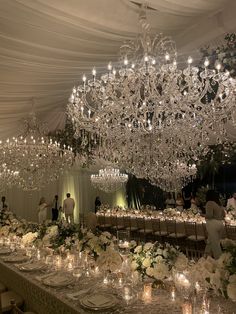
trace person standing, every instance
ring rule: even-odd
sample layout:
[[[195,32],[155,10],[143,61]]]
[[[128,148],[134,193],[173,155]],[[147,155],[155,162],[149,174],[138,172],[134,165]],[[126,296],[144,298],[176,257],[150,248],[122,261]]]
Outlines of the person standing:
[[[39,202],[38,211],[38,220],[39,224],[40,224],[44,223],[47,219],[47,213],[49,205],[46,202],[45,198],[43,197],[42,196]]]
[[[58,195],[55,195],[52,205],[52,221],[56,221],[58,220],[59,210],[59,206]]]
[[[99,209],[101,205],[101,201],[99,197],[98,195],[95,200],[95,215]]]
[[[67,197],[63,202],[63,213],[65,214],[65,218],[68,223],[73,223],[74,221],[74,212],[75,202],[73,198],[72,199],[70,193],[67,193],[66,196]]]
[[[175,208],[175,200],[173,196],[172,197],[172,193],[169,192],[167,195],[167,197],[165,201],[165,204],[167,209],[170,208]]]
[[[232,196],[232,198],[228,199],[226,208],[229,210],[230,209],[236,212],[236,192],[234,192]]]
[[[7,209],[8,209],[8,204],[6,202],[6,197],[4,196],[2,196],[0,206],[0,210]]]
[[[177,194],[176,203],[176,209],[179,211],[183,211],[184,205],[184,201],[182,196],[181,193],[179,193]]]
[[[212,190],[208,190],[206,196],[206,216],[205,214],[206,222],[206,227],[208,235],[207,242],[205,250],[205,254],[209,255],[213,255],[214,259],[218,259],[222,253],[220,242],[221,239],[223,234],[224,228],[223,219],[224,221],[225,213],[224,209],[221,205],[219,198],[218,193]]]

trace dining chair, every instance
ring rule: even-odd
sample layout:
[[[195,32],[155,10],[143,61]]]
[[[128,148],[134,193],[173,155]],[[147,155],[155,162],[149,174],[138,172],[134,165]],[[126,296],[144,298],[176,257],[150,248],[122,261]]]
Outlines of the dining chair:
[[[15,301],[16,300],[11,300],[10,305],[11,303],[11,307],[10,314],[37,314],[34,312],[28,311],[26,312],[22,311],[17,305]]]
[[[228,224],[225,224],[225,226],[226,234],[227,238],[234,240],[236,240],[236,226]]]
[[[137,218],[138,220],[137,219],[138,228],[138,232],[140,236],[140,240],[142,240],[146,241],[149,236],[152,235],[152,222],[151,218]]]
[[[190,249],[187,247],[186,248],[185,253],[188,259],[196,262],[202,257],[203,257],[204,253],[204,250]]]
[[[159,240],[161,242],[165,242],[165,238],[168,234],[167,230],[162,230],[161,221],[159,218],[154,218],[156,219],[152,219],[152,229],[154,238]],[[164,223],[165,227],[166,227],[165,221]]]
[[[194,241],[194,242],[205,241],[205,237],[204,235],[200,235],[197,227],[197,223],[195,222],[185,221],[184,223],[186,238],[187,236],[187,240]],[[202,226],[202,223],[201,225],[198,226]]]
[[[168,236],[167,234],[167,239],[169,239],[172,243],[180,246],[184,245],[183,240],[186,237],[184,233],[177,232],[177,225],[176,220],[166,220],[167,228]]]
[[[23,306],[23,298],[13,291],[6,291],[2,293],[1,294],[1,312],[4,313],[8,313],[12,310],[12,306],[11,302],[13,299],[17,307],[19,307],[19,308]]]

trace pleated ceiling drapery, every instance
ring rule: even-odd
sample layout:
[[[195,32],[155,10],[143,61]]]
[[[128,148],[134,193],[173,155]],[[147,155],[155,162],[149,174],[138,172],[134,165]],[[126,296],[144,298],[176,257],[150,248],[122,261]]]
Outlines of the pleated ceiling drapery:
[[[79,217],[79,213],[85,213],[89,211],[94,211],[95,207],[94,203],[96,196],[99,196],[103,204],[108,204],[111,206],[121,205],[119,206],[126,206],[126,190],[123,188],[115,193],[107,194],[92,187],[90,180],[90,176],[91,172],[85,169],[81,169],[74,167],[74,168],[66,172],[60,177],[58,181],[52,183],[44,188],[40,191],[34,191],[32,192],[24,191],[14,188],[7,190],[1,194],[5,195],[10,208],[18,217],[24,218],[29,221],[37,221],[38,218],[37,213],[37,209],[39,201],[42,196],[46,198],[47,203],[52,203],[55,194],[59,194],[59,203],[61,206],[67,192],[71,193],[71,197],[74,197],[76,206],[74,211],[75,221],[78,222]],[[48,218],[51,218],[51,206],[48,212]]]

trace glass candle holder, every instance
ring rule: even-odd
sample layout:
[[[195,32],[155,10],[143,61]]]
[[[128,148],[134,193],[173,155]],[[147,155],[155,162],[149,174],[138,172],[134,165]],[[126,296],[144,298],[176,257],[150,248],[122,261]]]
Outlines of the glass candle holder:
[[[129,285],[125,285],[124,287],[123,285],[122,291],[122,295],[124,299],[127,302],[125,303],[129,303],[133,298],[134,297],[132,287]]]
[[[152,283],[144,283],[143,290],[142,298],[145,303],[150,303],[152,300]]]
[[[190,302],[187,301],[183,303],[182,306],[182,314],[193,314],[193,310],[192,305]]]

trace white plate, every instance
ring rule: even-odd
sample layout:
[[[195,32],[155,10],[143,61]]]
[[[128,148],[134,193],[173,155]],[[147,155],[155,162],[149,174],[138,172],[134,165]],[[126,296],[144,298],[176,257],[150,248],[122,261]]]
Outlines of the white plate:
[[[43,270],[47,268],[47,265],[42,263],[43,262],[37,262],[33,263],[29,263],[21,264],[19,268],[20,270],[25,271],[29,271],[27,272],[34,271]]]
[[[74,282],[74,278],[67,277],[65,274],[55,274],[53,275],[48,277],[42,280],[42,283],[48,286],[55,287],[62,287],[67,286],[73,283]]]
[[[81,305],[86,308],[89,309],[97,311],[100,310],[104,310],[109,309],[117,305],[118,301],[116,297],[113,295],[109,294],[97,293],[98,294],[87,295],[83,297],[80,301]]]
[[[12,250],[8,248],[1,248],[0,251],[0,255],[6,255],[12,253]]]
[[[4,261],[8,263],[20,263],[28,261],[30,259],[26,256],[18,255],[15,255],[11,256],[4,258]]]

